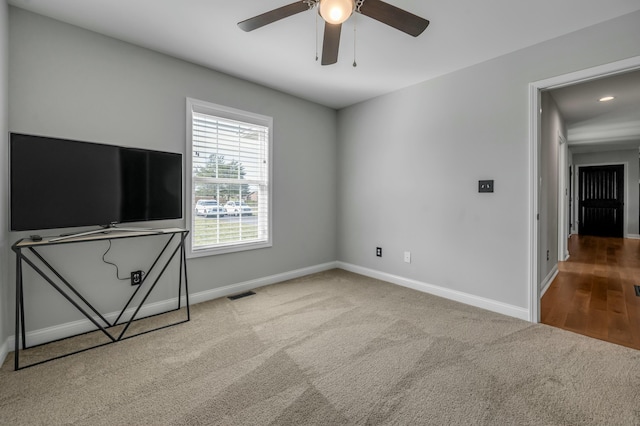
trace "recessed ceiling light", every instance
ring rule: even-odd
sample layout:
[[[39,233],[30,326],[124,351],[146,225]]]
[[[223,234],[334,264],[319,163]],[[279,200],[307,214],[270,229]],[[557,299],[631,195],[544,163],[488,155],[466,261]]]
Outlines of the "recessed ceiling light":
[[[605,102],[613,100],[615,98],[612,96],[605,96],[607,97],[603,97],[599,99],[599,102]]]

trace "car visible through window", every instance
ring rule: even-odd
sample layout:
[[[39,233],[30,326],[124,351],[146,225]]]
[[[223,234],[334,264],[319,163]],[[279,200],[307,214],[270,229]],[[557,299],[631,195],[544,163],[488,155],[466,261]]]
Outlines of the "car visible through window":
[[[199,200],[196,204],[195,211],[196,215],[208,217],[211,216],[220,217],[226,215],[226,209],[222,206],[219,205],[217,200]]]

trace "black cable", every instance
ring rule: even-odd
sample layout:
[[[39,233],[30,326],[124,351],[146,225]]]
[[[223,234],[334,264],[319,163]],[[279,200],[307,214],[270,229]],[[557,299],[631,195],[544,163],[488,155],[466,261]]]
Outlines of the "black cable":
[[[111,240],[107,240],[109,244],[108,248],[105,252],[102,257],[103,262],[110,265],[114,266],[116,269],[116,275],[117,279],[122,281],[126,281],[130,280],[130,277],[122,278],[120,278],[119,273],[119,269],[117,265],[116,264],[106,260],[105,258],[106,254],[110,251],[111,247]]]

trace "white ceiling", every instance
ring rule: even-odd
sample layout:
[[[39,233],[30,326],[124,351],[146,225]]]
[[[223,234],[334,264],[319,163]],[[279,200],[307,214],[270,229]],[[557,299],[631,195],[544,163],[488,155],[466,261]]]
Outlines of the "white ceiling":
[[[198,64],[334,108],[340,108],[466,67],[640,9],[640,0],[534,0],[525,1],[503,0],[386,0],[390,4],[430,20],[431,24],[421,36],[414,38],[362,15],[352,18],[343,25],[338,64],[323,67],[316,60],[316,13],[312,11],[301,13],[248,33],[238,29],[237,22],[293,2],[289,0],[9,0],[9,4]],[[353,21],[357,22],[357,68],[353,67],[354,46]],[[322,40],[322,22],[319,22],[319,36]]]
[[[607,150],[630,149],[638,149],[640,145],[640,70],[637,70],[551,90],[550,92],[557,104],[567,126],[567,140],[569,145],[574,153]],[[607,102],[598,102],[603,96],[614,96],[614,100]]]

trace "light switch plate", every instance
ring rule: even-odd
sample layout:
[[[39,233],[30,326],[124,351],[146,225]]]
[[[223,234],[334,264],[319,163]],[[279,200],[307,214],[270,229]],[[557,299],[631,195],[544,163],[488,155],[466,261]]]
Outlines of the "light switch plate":
[[[493,193],[494,191],[494,180],[480,180],[479,183],[478,188],[478,192],[483,193]]]

